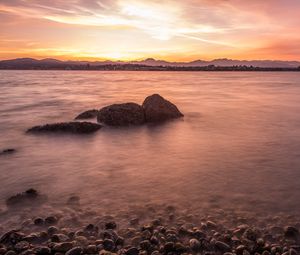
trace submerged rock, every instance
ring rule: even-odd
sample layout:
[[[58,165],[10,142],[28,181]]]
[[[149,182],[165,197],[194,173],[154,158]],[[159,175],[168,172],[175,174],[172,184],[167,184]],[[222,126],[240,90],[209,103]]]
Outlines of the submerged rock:
[[[183,117],[184,116],[173,103],[170,102],[158,94],[154,94],[152,95],[147,97],[144,101],[142,106],[144,110],[146,122],[157,122],[164,121],[170,119]]]
[[[99,110],[98,116],[97,117],[97,121],[101,123],[103,123],[110,126],[121,126],[136,125],[140,125],[144,123],[145,122],[145,118],[143,108],[139,105],[135,103],[125,103],[123,104],[115,104],[107,106]]]
[[[98,124],[87,122],[66,122],[64,123],[58,123],[42,125],[33,127],[27,130],[27,132],[34,133],[57,132],[69,133],[80,134],[87,134],[95,132],[101,128],[102,126]]]
[[[47,199],[48,198],[44,195],[39,194],[35,189],[30,189],[22,193],[17,194],[8,198],[6,201],[7,206],[12,207],[12,206],[23,205],[34,205],[42,203],[46,201]]]
[[[5,149],[1,151],[0,152],[0,157],[2,155],[6,155],[11,154],[16,152],[16,150],[12,148],[8,148],[6,149]]]
[[[95,109],[91,109],[93,110],[88,110],[79,114],[79,115],[74,118],[76,119],[87,119],[96,118],[99,111]]]
[[[284,230],[284,234],[285,238],[292,239],[299,239],[300,235],[299,230],[296,228],[292,226],[287,226]]]

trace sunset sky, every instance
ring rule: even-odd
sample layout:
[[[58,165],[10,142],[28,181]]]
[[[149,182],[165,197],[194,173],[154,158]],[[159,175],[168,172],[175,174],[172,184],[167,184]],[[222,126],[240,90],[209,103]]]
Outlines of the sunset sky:
[[[300,60],[300,0],[181,0],[55,0],[0,0],[0,59],[7,59],[21,57],[72,59],[79,60],[86,59],[90,60],[97,59],[129,60],[142,59],[150,57],[172,61],[188,61],[198,59],[208,60],[218,58]]]

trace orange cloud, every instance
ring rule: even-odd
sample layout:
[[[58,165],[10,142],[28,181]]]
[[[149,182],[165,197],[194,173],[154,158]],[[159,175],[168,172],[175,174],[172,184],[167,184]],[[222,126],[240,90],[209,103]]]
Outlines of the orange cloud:
[[[197,58],[207,59],[225,57],[243,59],[258,58],[299,60],[300,56],[298,44],[300,40],[298,12],[300,12],[300,2],[296,0],[254,0],[250,1],[238,0],[194,0],[180,1],[166,0],[162,1],[154,0],[72,0],[68,1],[58,0],[1,0],[0,5],[0,20],[1,24],[0,31],[0,58],[9,58],[29,56],[36,57],[84,58],[105,58],[137,59],[149,57],[164,58],[168,60],[191,60]]]

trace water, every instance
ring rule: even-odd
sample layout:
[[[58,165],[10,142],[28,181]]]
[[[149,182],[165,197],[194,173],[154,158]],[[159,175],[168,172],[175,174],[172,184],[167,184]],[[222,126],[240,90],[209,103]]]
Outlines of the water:
[[[63,202],[72,194],[79,195],[83,202],[92,206],[118,208],[134,204],[160,203],[173,204],[188,208],[192,206],[201,207],[233,208],[237,210],[248,210],[273,214],[280,212],[298,213],[300,206],[299,200],[300,190],[300,73],[194,72],[98,72],[76,71],[0,71],[0,149],[9,148],[17,148],[17,153],[0,157],[0,172],[1,176],[0,199],[2,207],[7,197],[32,187],[49,196],[52,201]],[[27,128],[40,124],[72,120],[77,114],[88,109],[99,108],[109,104],[133,101],[141,104],[144,98],[154,93],[158,93],[175,103],[185,115],[184,119],[169,122],[161,125],[124,128],[104,128],[95,134],[86,136],[66,135],[30,135],[24,133]]]

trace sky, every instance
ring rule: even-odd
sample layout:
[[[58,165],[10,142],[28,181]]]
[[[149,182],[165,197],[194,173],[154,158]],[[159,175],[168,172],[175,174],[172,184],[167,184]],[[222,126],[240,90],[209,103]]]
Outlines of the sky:
[[[55,58],[65,60],[94,60],[99,59],[124,60],[138,60],[148,58],[164,59],[170,61],[190,61],[198,59],[207,60],[222,58],[227,58],[245,60],[263,59],[278,60],[300,60],[300,0],[0,0],[0,59],[6,59],[26,57],[40,58]]]

